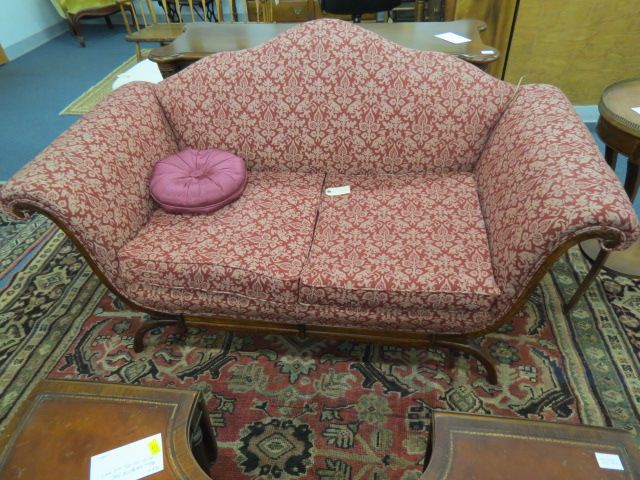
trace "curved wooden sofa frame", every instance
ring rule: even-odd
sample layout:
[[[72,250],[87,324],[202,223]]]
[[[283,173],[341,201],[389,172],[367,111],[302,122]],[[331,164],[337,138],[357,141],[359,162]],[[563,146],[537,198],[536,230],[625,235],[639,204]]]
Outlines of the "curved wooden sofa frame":
[[[141,352],[144,347],[143,339],[146,332],[154,328],[166,326],[176,326],[185,330],[187,321],[190,325],[234,331],[261,332],[275,334],[309,336],[332,339],[342,339],[420,347],[424,346],[457,350],[472,356],[485,368],[488,382],[497,386],[497,371],[490,357],[476,345],[472,343],[472,339],[481,335],[495,331],[515,316],[525,304],[533,291],[554,263],[572,247],[583,241],[594,238],[600,239],[604,247],[585,278],[579,286],[571,300],[564,305],[565,314],[572,308],[592,282],[605,259],[607,251],[615,248],[623,242],[623,238],[610,229],[595,229],[577,235],[557,247],[538,268],[509,310],[492,325],[482,330],[461,335],[420,333],[414,332],[338,327],[298,325],[228,316],[207,316],[179,315],[156,311],[137,304],[129,299],[118,290],[100,270],[87,251],[67,225],[42,207],[24,202],[19,202],[13,205],[13,214],[23,218],[32,213],[42,214],[54,222],[75,245],[94,272],[107,288],[134,309],[150,315],[136,331],[134,339],[134,351]],[[450,356],[448,365],[452,366]]]

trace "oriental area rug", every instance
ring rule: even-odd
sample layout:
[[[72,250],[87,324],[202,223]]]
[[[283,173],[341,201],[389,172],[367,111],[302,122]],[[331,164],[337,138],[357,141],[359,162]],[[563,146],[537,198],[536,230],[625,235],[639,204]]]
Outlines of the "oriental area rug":
[[[640,281],[605,271],[568,319],[562,313],[559,292],[568,297],[589,267],[577,248],[561,259],[533,295],[523,312],[503,328],[478,340],[498,364],[499,386],[489,386],[474,360],[456,353],[452,367],[446,361],[446,351],[269,335],[250,335],[193,328],[185,335],[170,328],[153,330],[147,336],[147,348],[139,355],[132,350],[133,334],[143,315],[126,310],[120,301],[107,292],[66,237],[45,219],[37,215],[24,222],[0,221],[0,426],[5,424],[38,380],[46,378],[113,382],[198,390],[203,393],[219,444],[219,457],[211,472],[216,479],[417,479],[420,475],[433,408],[575,424],[606,425],[628,429],[640,434]]]

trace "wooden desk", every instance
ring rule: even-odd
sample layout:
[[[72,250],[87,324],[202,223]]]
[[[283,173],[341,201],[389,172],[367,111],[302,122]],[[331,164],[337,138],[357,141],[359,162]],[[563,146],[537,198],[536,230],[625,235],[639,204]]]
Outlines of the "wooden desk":
[[[199,463],[207,469],[215,459],[216,450],[215,441],[203,401],[199,393],[191,391],[87,382],[45,380],[39,384],[0,438],[0,479],[80,479],[89,477],[90,457],[158,433],[162,434],[164,469],[153,475],[154,479],[183,479],[204,480],[209,478]],[[198,456],[198,462],[194,457],[195,452]]]
[[[515,479],[523,480],[628,479],[640,479],[640,453],[631,433],[618,429],[570,425],[557,423],[486,416],[440,412],[434,412],[430,441],[430,451],[427,455],[428,465],[420,480]],[[599,468],[594,452],[619,455],[624,471]]]
[[[186,25],[185,32],[169,45],[153,49],[148,58],[156,62],[165,78],[173,74],[192,63],[211,54],[226,51],[234,51],[257,46],[285,31],[298,25],[293,23],[271,23],[267,24],[249,23],[194,23]],[[484,66],[499,58],[499,52],[494,48],[485,44],[480,37],[480,33],[485,27],[485,23],[477,20],[460,20],[453,22],[362,23],[361,27],[374,32],[394,42],[413,49],[438,51],[455,55],[478,66]],[[433,36],[450,31],[471,38],[471,42],[455,45]]]

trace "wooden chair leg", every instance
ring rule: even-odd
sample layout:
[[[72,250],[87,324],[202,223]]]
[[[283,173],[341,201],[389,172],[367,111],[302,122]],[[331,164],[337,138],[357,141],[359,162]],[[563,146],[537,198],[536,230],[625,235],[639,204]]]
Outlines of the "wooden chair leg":
[[[68,19],[72,30],[76,36],[82,48],[86,47],[84,37],[81,31],[80,26],[79,18],[75,15],[69,15]]]
[[[423,22],[425,19],[425,0],[416,0],[415,5],[415,12],[416,22]]]
[[[140,44],[139,42],[135,42],[136,56],[137,62],[138,62],[142,61],[143,57],[142,58],[142,53],[141,49]]]
[[[77,36],[78,33],[77,32],[75,28],[75,26],[71,21],[69,18],[68,21],[69,30],[73,36]]]

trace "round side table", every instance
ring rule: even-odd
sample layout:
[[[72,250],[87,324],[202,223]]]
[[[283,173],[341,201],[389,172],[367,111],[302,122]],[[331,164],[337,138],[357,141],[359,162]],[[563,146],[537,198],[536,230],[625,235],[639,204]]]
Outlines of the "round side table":
[[[599,136],[605,144],[605,158],[610,167],[615,168],[619,153],[628,156],[627,172],[624,187],[632,202],[636,198],[640,184],[640,110],[634,112],[633,108],[640,107],[640,78],[635,78],[618,82],[607,87],[601,97],[598,107],[600,115],[596,129]],[[592,260],[593,264],[587,275],[569,302],[565,304],[564,311],[568,312],[578,301],[593,281],[603,266],[623,274],[640,276],[640,242],[636,242],[633,246],[624,251],[606,252],[601,249],[600,242],[596,239],[584,242],[580,245],[584,254]]]

